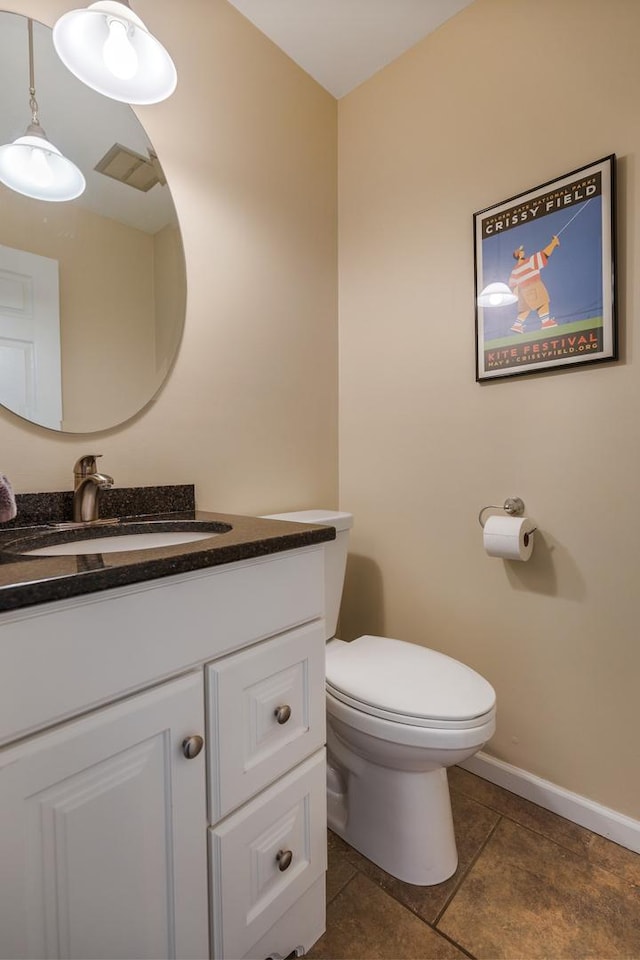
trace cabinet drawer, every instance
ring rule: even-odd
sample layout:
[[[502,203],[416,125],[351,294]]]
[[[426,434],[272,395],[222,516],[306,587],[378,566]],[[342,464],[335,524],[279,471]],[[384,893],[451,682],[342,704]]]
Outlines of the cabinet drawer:
[[[323,749],[238,811],[209,831],[210,879],[213,957],[218,958],[243,957],[273,926],[276,922],[326,871],[326,779],[325,754]]]
[[[208,739],[209,747],[209,820],[212,824],[322,746],[325,741],[325,704],[324,681],[325,643],[323,621],[317,621],[206,666]]]

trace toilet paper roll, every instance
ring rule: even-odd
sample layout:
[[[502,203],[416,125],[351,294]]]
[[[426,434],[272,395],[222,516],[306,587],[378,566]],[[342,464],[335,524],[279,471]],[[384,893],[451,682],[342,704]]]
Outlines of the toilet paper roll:
[[[512,560],[527,561],[531,557],[533,550],[534,532],[533,534],[534,525],[529,518],[497,515],[488,518],[484,526],[483,541],[485,550],[488,556]]]

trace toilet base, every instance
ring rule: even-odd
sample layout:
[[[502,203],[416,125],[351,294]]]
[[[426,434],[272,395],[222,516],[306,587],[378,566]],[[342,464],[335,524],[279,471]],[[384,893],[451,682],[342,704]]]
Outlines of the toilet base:
[[[399,771],[380,766],[347,751],[348,769],[339,761],[343,746],[335,736],[330,737],[328,783],[328,822],[330,829],[367,858],[401,881],[419,885],[433,885],[443,882],[455,872],[458,862],[446,769],[441,767],[427,771]]]

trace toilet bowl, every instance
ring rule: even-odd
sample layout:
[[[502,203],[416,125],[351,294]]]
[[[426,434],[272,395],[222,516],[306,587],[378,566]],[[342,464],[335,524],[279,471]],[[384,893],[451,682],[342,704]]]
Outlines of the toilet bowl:
[[[478,752],[495,731],[495,695],[491,686],[470,668],[436,651],[387,637],[362,636],[348,644],[334,639],[327,646],[326,668],[327,674],[326,694],[329,764],[336,772],[328,780],[328,818],[331,829],[390,874],[409,883],[428,885],[442,882],[456,871],[457,857],[446,769]]]
[[[334,638],[346,563],[348,531],[352,523],[351,514],[316,510],[272,515],[274,519],[335,525],[337,540],[325,544],[325,583],[327,626],[326,673],[327,743],[327,806],[329,827],[358,851],[398,879],[421,886],[441,883],[456,871],[457,857],[446,768],[473,756],[495,732],[495,692],[489,683],[471,668],[435,650],[393,638],[364,635],[349,643]]]

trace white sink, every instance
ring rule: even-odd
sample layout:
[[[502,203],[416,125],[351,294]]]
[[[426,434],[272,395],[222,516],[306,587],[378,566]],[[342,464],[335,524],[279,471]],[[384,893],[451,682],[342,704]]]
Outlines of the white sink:
[[[26,556],[63,556],[121,552],[150,549],[194,542],[214,537],[220,534],[215,532],[177,531],[162,531],[158,532],[129,534],[118,536],[97,537],[90,539],[77,540],[21,551]]]

